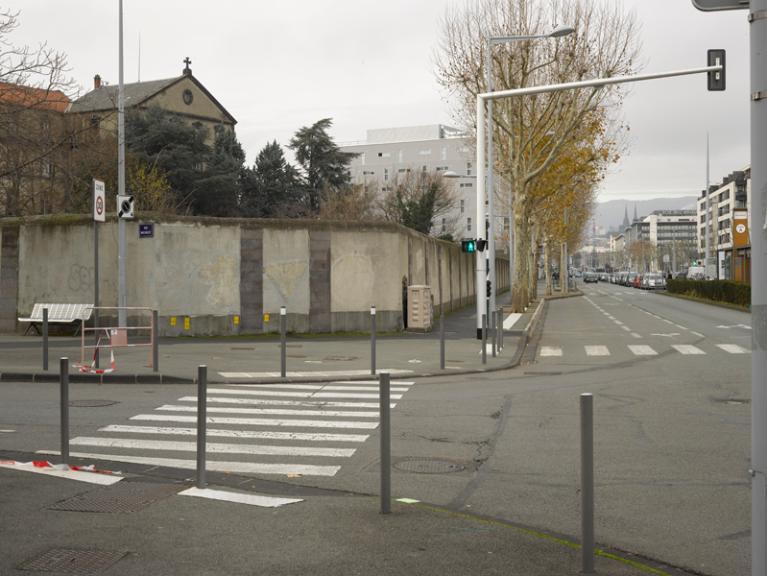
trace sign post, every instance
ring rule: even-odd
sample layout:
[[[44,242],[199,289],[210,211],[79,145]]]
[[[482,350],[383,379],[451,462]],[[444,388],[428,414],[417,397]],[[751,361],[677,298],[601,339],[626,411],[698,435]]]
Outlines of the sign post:
[[[93,179],[93,208],[94,230],[94,308],[93,312],[94,316],[94,328],[99,328],[99,314],[98,310],[99,302],[99,254],[98,223],[106,221],[105,196],[105,182]],[[99,347],[95,348],[95,368],[99,368],[100,356]],[[98,340],[98,329],[93,333]]]

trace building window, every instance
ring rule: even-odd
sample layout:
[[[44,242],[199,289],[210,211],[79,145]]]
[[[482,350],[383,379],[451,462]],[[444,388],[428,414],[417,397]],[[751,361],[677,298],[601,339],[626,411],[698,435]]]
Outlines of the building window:
[[[361,153],[360,156],[360,163],[363,167],[366,163],[366,155],[365,153]]]
[[[51,178],[52,169],[51,162],[44,158],[41,162],[41,176],[44,178]]]
[[[465,201],[466,200],[462,199],[460,201],[460,210],[461,214],[463,214],[465,210]]]
[[[439,166],[434,169],[438,172],[448,171],[448,166]]]
[[[100,128],[100,117],[96,115],[94,115],[90,117],[90,127],[96,129]]]
[[[431,155],[431,149],[423,149],[419,151],[419,155],[425,156],[430,155]]]
[[[469,177],[472,173],[472,165],[471,163],[467,163],[466,173]]]
[[[470,182],[466,182],[468,183],[462,183],[458,186],[461,188],[472,188],[473,186],[474,185]]]
[[[388,168],[384,168],[384,178],[383,176],[384,181],[388,181],[389,175],[389,170]]]
[[[472,228],[472,221],[471,217],[468,217],[467,220],[467,231],[471,232]]]
[[[363,171],[363,175],[375,175],[375,172],[373,171]]]
[[[384,158],[388,158],[392,155],[388,152],[378,152],[378,157]]]
[[[425,173],[428,171],[428,167],[425,165],[423,166],[422,167],[422,172]]]

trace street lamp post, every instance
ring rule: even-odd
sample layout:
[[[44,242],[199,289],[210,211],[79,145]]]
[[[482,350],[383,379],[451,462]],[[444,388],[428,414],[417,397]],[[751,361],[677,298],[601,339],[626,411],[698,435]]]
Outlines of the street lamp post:
[[[486,216],[494,214],[494,190],[493,186],[494,164],[494,133],[493,100],[489,99],[487,104],[488,108],[487,119],[487,147],[488,169],[484,188],[487,206],[486,212],[484,198],[480,205],[480,193],[478,188],[477,231],[486,231],[487,245],[483,273],[481,259],[477,258],[477,338],[481,340],[481,317],[483,312],[489,315],[489,310],[496,310],[495,242],[493,218]],[[574,28],[559,26],[549,33],[537,35],[487,36],[485,72],[487,92],[492,92],[494,88],[492,69],[492,46],[500,44],[550,38],[557,38],[574,33]],[[513,270],[513,212],[511,205],[513,198],[513,192],[510,188],[509,200],[510,204],[509,215],[509,263],[510,287],[512,286]],[[486,296],[484,308],[480,297],[481,291],[488,282],[492,293]],[[477,146],[486,139],[479,137],[479,128],[478,126]],[[482,186],[482,181],[478,180],[478,186]],[[482,222],[486,223],[483,228]]]

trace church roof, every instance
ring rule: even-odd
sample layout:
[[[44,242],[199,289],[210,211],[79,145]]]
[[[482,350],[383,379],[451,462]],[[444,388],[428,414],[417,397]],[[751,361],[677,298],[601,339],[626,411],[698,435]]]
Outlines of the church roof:
[[[69,112],[77,113],[110,110],[116,108],[118,97],[118,85],[109,85],[97,88],[73,102]],[[180,80],[184,76],[167,79],[124,84],[125,103],[126,107],[136,106]]]
[[[165,79],[124,84],[125,104],[126,108],[140,105],[164,90],[183,80],[188,78],[215,103],[232,123],[236,125],[236,120],[190,72],[177,77]],[[69,111],[75,113],[99,112],[116,109],[118,97],[118,85],[102,85],[73,102]]]

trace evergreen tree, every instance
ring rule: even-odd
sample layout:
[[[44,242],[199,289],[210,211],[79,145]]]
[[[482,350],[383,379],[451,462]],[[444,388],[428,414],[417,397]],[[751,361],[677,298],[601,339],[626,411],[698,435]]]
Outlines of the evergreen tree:
[[[295,217],[303,214],[301,177],[295,167],[288,163],[279,144],[275,141],[268,144],[259,152],[254,167],[246,170],[242,185],[242,192],[240,200],[240,208],[243,215],[250,217]]]
[[[350,181],[348,166],[356,154],[342,152],[335,143],[327,131],[332,125],[332,121],[329,117],[318,121],[311,126],[299,129],[291,140],[289,147],[294,150],[297,162],[302,168],[304,184],[308,209],[315,214],[319,212],[323,193],[331,194],[349,185]]]
[[[237,206],[243,178],[245,154],[233,130],[220,125],[215,127],[215,139],[213,149],[209,161],[205,167],[203,177],[197,182],[193,199],[192,199],[194,213],[216,216],[231,216],[238,215]]]

